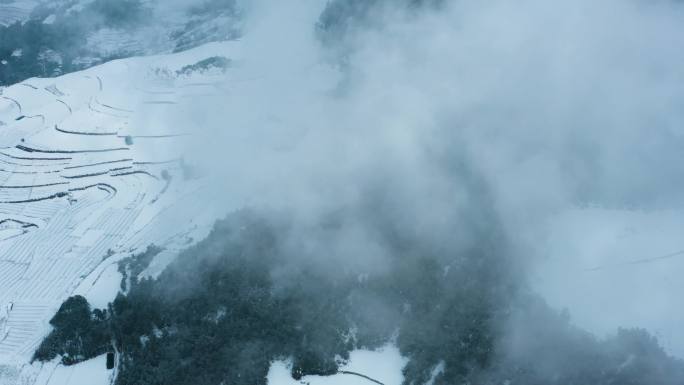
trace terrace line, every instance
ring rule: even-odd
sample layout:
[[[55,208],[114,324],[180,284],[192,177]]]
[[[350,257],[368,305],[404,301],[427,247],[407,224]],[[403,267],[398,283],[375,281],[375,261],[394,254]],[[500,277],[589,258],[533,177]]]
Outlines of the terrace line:
[[[116,194],[118,190],[114,187],[113,186],[106,183],[96,183],[98,184],[94,184],[86,186],[75,188],[73,188],[69,189],[69,192],[82,191],[84,191],[91,188],[96,187],[99,189],[112,193]]]
[[[44,184],[34,185],[12,186],[0,185],[0,189],[19,189],[28,188],[47,187],[61,185],[69,184],[69,182],[58,182],[54,183]]]
[[[111,170],[107,170],[107,171],[95,173],[83,174],[68,176],[64,175],[60,175],[60,177],[67,179],[77,179],[91,177],[99,176],[108,174]]]
[[[133,159],[128,158],[126,159],[117,160],[111,161],[107,161],[82,165],[64,167],[65,170],[69,169],[73,169],[89,167],[93,166],[109,164],[125,162],[133,161]]]
[[[55,125],[55,130],[59,132],[67,134],[80,135],[101,136],[113,136],[117,135],[117,132],[104,132],[100,133],[94,132],[87,132],[71,131],[62,129]]]
[[[157,180],[159,179],[158,177],[146,171],[143,171],[138,170],[134,171],[126,172],[122,173],[112,174],[109,176],[115,177],[120,176],[124,176],[136,174],[143,174],[153,178]]]
[[[49,150],[37,149],[28,147],[21,145],[17,145],[16,148],[23,151],[27,152],[48,153],[69,154],[90,153],[101,153],[106,152],[125,151],[129,151],[129,148],[124,147],[118,148],[105,149],[91,150]]]
[[[10,201],[4,201],[0,202],[1,203],[13,204],[24,203],[29,203],[60,198],[67,196],[69,194],[66,192],[59,192],[45,197],[33,198],[24,200]]]
[[[21,157],[8,154],[4,152],[0,152],[3,155],[13,159],[24,160],[53,160],[57,161],[66,160],[72,160],[72,158],[70,157],[56,158],[41,158],[25,157]]]
[[[41,164],[24,164],[12,162],[2,159],[0,159],[0,162],[17,166],[26,167],[52,167],[62,165],[68,165],[69,163],[63,163]],[[55,170],[51,171],[45,171],[42,173],[56,173],[61,171],[59,170]],[[28,158],[25,160],[43,160],[46,158]],[[12,171],[12,173],[22,173],[17,171],[16,171]]]
[[[6,223],[13,222],[22,225],[22,228],[33,227],[39,228],[37,227],[39,226],[33,223],[26,222],[14,219],[3,219],[5,220],[0,220],[0,226],[1,226]]]
[[[119,111],[124,112],[134,113],[135,111],[125,109],[112,106],[101,102],[96,98],[95,101],[99,104],[105,107],[115,110]]]

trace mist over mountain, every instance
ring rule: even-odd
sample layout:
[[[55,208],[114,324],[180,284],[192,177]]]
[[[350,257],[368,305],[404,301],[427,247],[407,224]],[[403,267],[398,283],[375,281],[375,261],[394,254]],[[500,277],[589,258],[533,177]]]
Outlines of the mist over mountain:
[[[202,1],[38,1],[27,16],[0,27],[0,81],[2,85],[0,156],[8,176],[0,187],[1,275],[7,278],[0,323],[0,383],[77,385],[76,373],[95,373],[103,384],[431,384],[684,384],[684,336],[677,324],[684,314],[676,305],[683,259],[678,234],[682,224],[683,137],[684,5],[676,1],[607,0],[544,1],[396,0]]]

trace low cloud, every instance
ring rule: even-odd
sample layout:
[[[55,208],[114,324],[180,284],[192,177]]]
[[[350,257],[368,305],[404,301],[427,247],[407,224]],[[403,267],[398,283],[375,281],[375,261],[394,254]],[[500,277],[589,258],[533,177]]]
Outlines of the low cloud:
[[[202,123],[188,158],[212,176],[234,208],[246,206],[286,210],[299,224],[291,234],[293,249],[305,249],[290,266],[278,266],[278,276],[307,262],[333,274],[341,265],[379,272],[396,262],[390,239],[418,245],[447,268],[464,256],[497,255],[492,261],[507,266],[513,279],[526,287],[530,271],[549,260],[549,240],[559,235],[553,225],[569,210],[598,207],[609,210],[680,210],[684,165],[682,112],[684,69],[683,6],[675,1],[566,1],[551,3],[536,0],[479,2],[473,1],[394,3],[378,1],[362,6],[357,1],[309,1],[289,3],[260,1],[244,6],[246,20],[236,64],[226,75],[224,98],[198,103],[196,111],[222,111],[200,119]],[[336,222],[335,235],[317,233],[320,223]],[[341,12],[333,18],[320,19],[327,12]],[[573,287],[551,288],[570,292]],[[627,300],[625,306],[639,306]]]

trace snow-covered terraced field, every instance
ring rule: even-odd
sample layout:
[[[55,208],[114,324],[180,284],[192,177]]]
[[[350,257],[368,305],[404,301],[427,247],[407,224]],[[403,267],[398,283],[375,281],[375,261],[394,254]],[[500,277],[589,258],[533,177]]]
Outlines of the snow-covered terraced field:
[[[0,2],[0,25],[9,25],[18,21],[20,22],[27,19],[32,11],[38,3],[38,1],[24,0],[18,0],[14,1],[5,2],[7,1]]]
[[[182,167],[183,142],[194,127],[181,126],[169,127],[161,123],[164,119],[154,119],[193,100],[183,94],[197,91],[182,85],[222,81],[214,75],[198,74],[176,78],[167,74],[216,54],[231,56],[239,43],[213,43],[181,54],[116,61],[78,73],[50,79],[31,79],[1,90],[0,107],[0,383],[42,384],[48,381],[57,364],[29,364],[34,350],[49,330],[49,321],[63,300],[76,293],[94,297],[92,302],[102,306],[116,294],[119,276],[113,268],[118,260],[153,243],[165,248],[164,260],[154,265],[162,268],[176,252],[206,234],[217,214],[208,210],[210,197],[202,180],[185,178]],[[162,78],[154,70],[161,67],[166,69]],[[218,92],[216,88],[205,87],[204,93]]]

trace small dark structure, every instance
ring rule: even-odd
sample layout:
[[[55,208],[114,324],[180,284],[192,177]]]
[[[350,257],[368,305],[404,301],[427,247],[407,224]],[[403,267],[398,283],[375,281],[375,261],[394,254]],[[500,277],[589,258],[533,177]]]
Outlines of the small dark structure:
[[[108,352],[106,358],[106,367],[109,371],[110,370],[114,368],[114,363],[115,353],[113,352]]]
[[[133,145],[133,137],[129,135],[125,136],[125,144],[131,146],[129,145]]]

